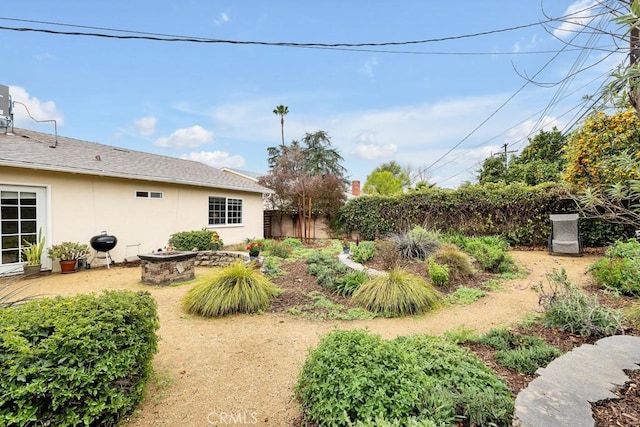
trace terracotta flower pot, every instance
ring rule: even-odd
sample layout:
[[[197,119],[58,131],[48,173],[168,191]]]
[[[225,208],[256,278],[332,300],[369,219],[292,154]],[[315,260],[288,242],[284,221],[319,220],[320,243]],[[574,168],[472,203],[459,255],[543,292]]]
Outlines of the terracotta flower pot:
[[[77,260],[67,260],[65,261],[61,260],[60,263],[61,271],[63,274],[70,273],[74,272],[76,266]]]

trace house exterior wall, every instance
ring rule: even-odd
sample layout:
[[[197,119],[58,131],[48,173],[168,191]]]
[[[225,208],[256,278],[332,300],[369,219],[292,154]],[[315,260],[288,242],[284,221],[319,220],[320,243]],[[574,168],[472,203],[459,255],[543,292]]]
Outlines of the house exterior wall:
[[[171,234],[181,231],[199,230],[204,227],[218,231],[225,244],[239,243],[248,238],[261,238],[263,234],[263,217],[262,194],[219,189],[188,186],[128,179],[111,178],[69,173],[51,172],[18,168],[0,167],[0,185],[45,187],[47,195],[47,207],[45,232],[46,246],[64,241],[75,241],[88,244],[91,237],[104,231],[118,238],[117,246],[109,253],[115,262],[122,262],[126,257],[146,253],[165,247]],[[243,224],[208,226],[208,196],[229,197],[242,199]],[[164,198],[136,198],[136,191],[146,191],[163,192]]]

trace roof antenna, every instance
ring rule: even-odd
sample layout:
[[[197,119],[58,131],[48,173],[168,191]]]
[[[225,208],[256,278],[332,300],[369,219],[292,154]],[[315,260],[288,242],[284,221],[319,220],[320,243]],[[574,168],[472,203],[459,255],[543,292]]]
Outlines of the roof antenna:
[[[23,103],[16,101],[12,101],[13,104],[18,104],[22,105],[25,109],[29,117],[33,120],[40,123],[49,122],[53,122],[54,124],[55,135],[54,136],[55,138],[54,143],[49,145],[50,148],[56,148],[58,143],[57,136],[57,123],[55,119],[42,120],[38,120],[33,117],[30,112],[27,106]]]

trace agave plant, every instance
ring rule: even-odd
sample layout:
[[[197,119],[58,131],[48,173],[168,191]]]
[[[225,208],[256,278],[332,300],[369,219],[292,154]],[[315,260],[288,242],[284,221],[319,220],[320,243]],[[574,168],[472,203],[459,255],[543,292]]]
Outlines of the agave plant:
[[[357,305],[370,311],[390,317],[422,313],[439,306],[442,298],[441,293],[422,278],[398,268],[392,268],[388,274],[376,276],[369,281],[361,285],[353,294],[353,302]]]
[[[246,264],[239,261],[227,267],[218,269],[212,274],[202,277],[194,287],[188,292],[183,301],[184,309],[190,313],[213,317],[236,313],[252,313],[264,310],[275,296],[279,295],[280,291],[270,280],[259,271],[253,268],[254,264]]]

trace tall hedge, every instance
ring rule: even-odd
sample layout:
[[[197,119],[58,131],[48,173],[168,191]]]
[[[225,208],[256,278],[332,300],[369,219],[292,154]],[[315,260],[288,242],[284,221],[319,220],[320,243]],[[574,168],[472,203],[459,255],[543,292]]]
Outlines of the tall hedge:
[[[454,232],[469,236],[501,235],[514,245],[526,245],[547,246],[551,225],[548,214],[575,211],[577,207],[564,188],[553,184],[542,184],[534,187],[519,183],[507,185],[501,183],[464,186],[456,190],[433,188],[392,197],[365,196],[352,199],[340,211],[340,221],[346,229],[358,232],[361,238],[369,240],[389,234],[403,232],[416,225],[445,232]],[[624,228],[592,219],[584,219],[580,224],[587,245],[600,246],[616,239],[624,233]]]
[[[156,330],[159,326],[156,303],[147,292],[107,291],[100,295],[85,295],[32,301],[16,308],[0,309],[0,425],[9,426],[40,425],[60,426],[93,425],[115,425],[120,417],[130,411],[141,401],[144,386],[152,369],[152,359],[157,350]]]

